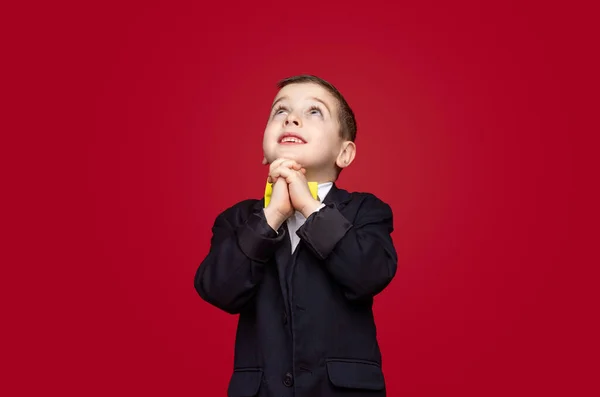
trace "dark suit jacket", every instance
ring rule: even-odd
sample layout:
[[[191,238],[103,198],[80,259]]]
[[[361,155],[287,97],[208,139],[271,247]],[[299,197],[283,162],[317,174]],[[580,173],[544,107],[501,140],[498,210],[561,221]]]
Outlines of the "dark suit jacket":
[[[239,319],[235,347],[233,374],[229,383],[228,396],[301,397],[331,396],[382,397],[386,395],[382,364],[372,309],[373,297],[388,285],[396,273],[397,257],[390,234],[393,230],[392,212],[389,206],[370,193],[348,193],[334,184],[323,202],[326,207],[311,215],[297,232],[301,240],[293,256],[285,223],[277,234],[266,222],[263,210],[264,200],[245,200],[219,214],[214,224],[210,251],[195,274],[195,289],[205,301],[231,314],[239,314]]]

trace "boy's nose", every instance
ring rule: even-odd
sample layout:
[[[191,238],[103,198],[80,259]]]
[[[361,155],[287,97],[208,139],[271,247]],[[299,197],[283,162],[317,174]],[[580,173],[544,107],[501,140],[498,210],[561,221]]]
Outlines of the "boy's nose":
[[[296,126],[300,126],[300,122],[298,118],[295,115],[291,114],[285,119],[285,126],[287,126],[291,124],[293,124]]]

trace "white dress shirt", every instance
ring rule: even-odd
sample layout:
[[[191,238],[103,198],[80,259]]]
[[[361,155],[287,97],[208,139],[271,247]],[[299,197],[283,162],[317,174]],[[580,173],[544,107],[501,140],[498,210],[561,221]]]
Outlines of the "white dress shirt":
[[[306,219],[300,211],[296,211],[291,217],[287,219],[287,226],[289,233],[291,244],[291,252],[293,253],[297,247],[300,241],[300,237],[295,233],[304,223]],[[318,184],[318,200],[322,203],[324,199],[329,192],[334,182],[325,182],[327,183]],[[326,205],[322,204],[316,211],[318,211]]]

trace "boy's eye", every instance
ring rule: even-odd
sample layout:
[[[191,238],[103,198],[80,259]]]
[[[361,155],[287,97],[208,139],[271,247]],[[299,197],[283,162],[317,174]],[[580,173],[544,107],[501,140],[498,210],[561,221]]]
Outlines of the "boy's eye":
[[[280,105],[274,110],[273,114],[276,115],[280,114],[288,110],[285,107]]]
[[[309,113],[315,115],[321,115],[322,113],[319,107],[315,106],[313,106],[309,109]]]

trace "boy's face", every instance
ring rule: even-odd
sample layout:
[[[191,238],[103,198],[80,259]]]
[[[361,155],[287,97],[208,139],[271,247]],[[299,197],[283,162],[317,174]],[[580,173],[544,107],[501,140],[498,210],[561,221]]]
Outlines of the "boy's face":
[[[279,158],[284,158],[295,160],[308,170],[316,170],[333,169],[343,144],[343,140],[340,135],[340,125],[338,119],[338,102],[327,90],[316,84],[307,83],[285,85],[276,96],[264,134],[263,141],[263,149],[266,160],[270,163]]]

